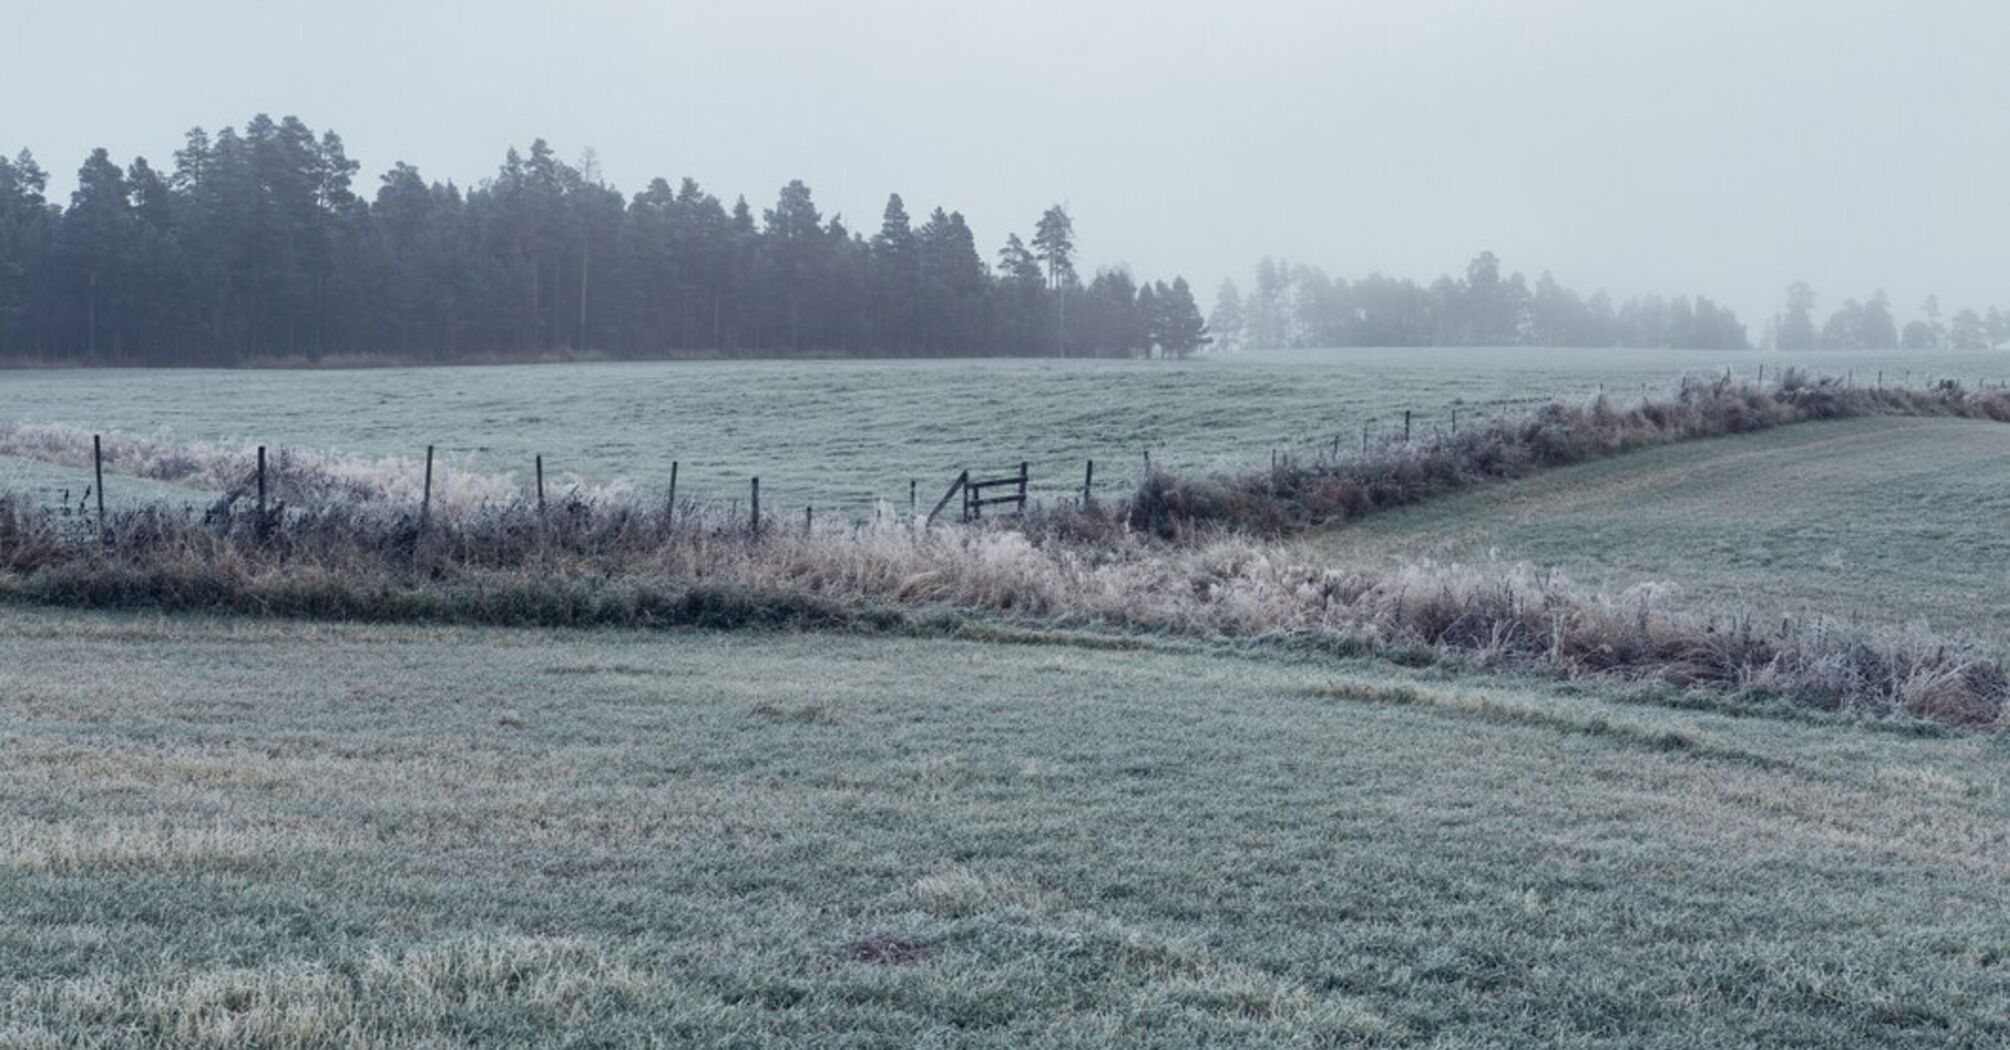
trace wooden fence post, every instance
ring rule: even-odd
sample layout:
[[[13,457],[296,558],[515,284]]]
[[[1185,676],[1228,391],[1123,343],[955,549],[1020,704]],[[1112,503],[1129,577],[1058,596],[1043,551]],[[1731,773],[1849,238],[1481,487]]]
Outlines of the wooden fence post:
[[[423,532],[429,520],[430,504],[433,476],[434,446],[429,444],[426,451],[426,455],[420,521],[420,528]]]
[[[678,461],[673,461],[671,466],[668,497],[667,502],[667,513],[669,522],[674,525],[677,511],[676,494],[678,479]]]
[[[936,518],[946,506],[950,500],[963,491],[969,480],[969,470],[963,470],[931,511],[925,520],[924,525],[931,525]]]
[[[267,531],[267,494],[266,447],[261,445],[257,447],[257,535],[263,540]]]
[[[542,517],[546,507],[546,502],[544,480],[544,474],[541,454],[536,454],[535,459],[535,485],[538,511]]]
[[[1411,422],[1412,414],[1411,410],[1405,410],[1404,415],[1404,441],[1406,445],[1410,443],[1411,439]]]
[[[758,538],[760,531],[759,481],[758,477],[752,477],[750,485],[750,512],[751,534]]]
[[[93,444],[97,521],[102,541],[109,542],[109,534],[106,530],[106,516],[102,464],[102,456],[101,435],[93,434]]]
[[[811,535],[813,528],[813,505],[806,505],[805,509],[804,524],[804,534],[806,538]]]
[[[910,478],[910,508],[908,517],[911,524],[918,513],[918,480]]]
[[[1093,459],[1089,459],[1086,464],[1083,491],[1083,507],[1093,506],[1093,478],[1094,464]]]

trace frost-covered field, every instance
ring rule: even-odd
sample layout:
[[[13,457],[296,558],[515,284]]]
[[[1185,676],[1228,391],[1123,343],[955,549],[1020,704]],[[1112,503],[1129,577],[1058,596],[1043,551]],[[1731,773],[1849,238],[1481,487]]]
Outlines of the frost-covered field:
[[[909,478],[930,498],[962,467],[991,471],[1029,460],[1037,489],[1052,496],[1073,490],[1089,457],[1102,485],[1127,485],[1149,449],[1155,462],[1184,468],[1263,459],[1274,449],[1359,441],[1363,426],[1399,429],[1406,408],[1419,428],[1444,425],[1455,408],[1466,414],[1512,411],[1543,400],[1666,389],[1683,374],[1793,366],[1896,383],[1953,375],[1968,382],[2010,380],[2010,354],[1448,350],[1304,351],[1182,363],[1094,361],[817,361],[637,363],[334,371],[0,371],[0,425],[63,423],[76,430],[0,430],[0,487],[31,487],[46,501],[88,482],[20,462],[89,463],[88,433],[96,429],[149,438],[153,456],[187,454],[216,461],[190,474],[190,488],[201,490],[258,444],[331,454],[353,472],[391,477],[387,490],[415,489],[426,444],[439,447],[444,485],[476,500],[529,485],[533,455],[545,455],[550,489],[627,480],[645,489],[662,487],[674,458],[683,495],[722,500],[745,496],[747,477],[759,476],[771,505],[865,517],[879,498],[905,502]],[[114,499],[132,492],[115,482]]]
[[[1664,707],[1629,692],[1330,659],[1262,659],[1176,645],[1131,649],[802,633],[509,631],[0,610],[0,722],[8,735],[0,792],[0,1044],[11,1047],[700,1046],[773,1047],[2001,1047],[2010,1036],[2010,808],[2004,747],[1981,735],[1916,734]]]

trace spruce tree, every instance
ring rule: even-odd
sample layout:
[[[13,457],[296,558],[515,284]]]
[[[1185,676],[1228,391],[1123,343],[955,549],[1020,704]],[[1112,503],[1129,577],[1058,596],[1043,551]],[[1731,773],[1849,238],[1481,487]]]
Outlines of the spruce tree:
[[[1168,357],[1184,358],[1198,352],[1212,342],[1189,285],[1184,278],[1176,276],[1169,290],[1159,296],[1160,327],[1159,342]]]

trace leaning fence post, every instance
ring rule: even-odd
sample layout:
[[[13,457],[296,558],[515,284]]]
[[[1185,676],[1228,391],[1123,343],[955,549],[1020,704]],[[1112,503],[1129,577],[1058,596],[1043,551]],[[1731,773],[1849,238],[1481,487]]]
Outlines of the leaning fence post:
[[[939,516],[950,500],[963,491],[969,480],[969,471],[966,469],[961,472],[941,498],[934,506],[929,514],[923,522],[924,527],[932,526],[933,521]]]
[[[1093,478],[1094,464],[1093,459],[1089,459],[1086,464],[1083,491],[1083,506],[1087,507],[1093,505]]]
[[[93,449],[97,518],[101,538],[109,543],[109,534],[106,530],[106,516],[102,464],[102,456],[101,435],[93,434]]]
[[[420,521],[420,529],[424,529],[429,519],[430,504],[433,476],[434,446],[428,444],[426,454]]]
[[[674,525],[677,507],[676,500],[676,494],[678,479],[678,461],[673,461],[671,465],[667,506],[668,520]]]
[[[758,537],[760,529],[759,477],[752,477],[750,484],[750,522],[751,534]]]

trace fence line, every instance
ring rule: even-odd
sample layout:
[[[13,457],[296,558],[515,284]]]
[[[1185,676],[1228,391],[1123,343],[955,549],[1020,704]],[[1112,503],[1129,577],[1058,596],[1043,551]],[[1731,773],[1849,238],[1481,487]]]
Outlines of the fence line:
[[[925,517],[920,515],[917,478],[908,479],[908,524],[932,524],[955,497],[963,496],[961,518],[966,521],[982,520],[986,508],[1009,505],[1019,515],[1046,505],[1033,491],[1030,462],[1021,460],[1015,473],[975,480],[965,468]],[[1490,407],[1497,409],[1495,425],[1506,425],[1508,406],[1566,403],[1561,398],[1516,397],[1480,402],[1458,402],[1447,408],[1443,426],[1411,409],[1403,409],[1400,435],[1394,429],[1394,416],[1370,416],[1363,420],[1359,455],[1364,457],[1396,447],[1414,445],[1426,424],[1431,428],[1428,441],[1439,442],[1459,432],[1461,411]],[[86,507],[94,498],[97,529],[107,542],[112,540],[106,501],[103,434],[92,434],[93,483],[85,492]],[[262,536],[287,507],[269,503],[268,446],[258,445],[253,478],[257,527]],[[432,519],[435,445],[426,445],[417,523],[422,532]],[[1080,486],[1054,489],[1076,506],[1089,507],[1095,503],[1095,460],[1087,458]],[[534,501],[540,519],[549,513],[542,452],[533,455]],[[750,477],[748,532],[757,536],[763,532],[760,477]],[[671,460],[665,512],[673,525],[679,516],[679,460]],[[1341,460],[1341,434],[1308,445],[1317,461]],[[1900,388],[1929,390],[1950,380],[1925,373],[1916,388],[1912,371],[1906,370],[1894,380]],[[1272,471],[1289,468],[1299,460],[1293,447],[1272,447],[1269,454]],[[1152,445],[1142,448],[1141,479],[1154,471]],[[805,532],[815,529],[815,502],[804,506]],[[1976,390],[2010,389],[2010,384],[1976,379]],[[872,520],[880,520],[885,498],[875,498]],[[738,499],[730,501],[728,521],[738,520]],[[62,492],[63,515],[71,514],[68,490]],[[1008,488],[1006,496],[986,496],[985,489]],[[1758,385],[1766,387],[1764,363],[1756,371]],[[226,492],[217,504],[228,504],[238,497],[235,492]],[[1884,389],[1886,373],[1879,369],[1875,381],[1878,389]],[[1853,369],[1838,378],[1847,386],[1854,383]],[[1643,383],[1640,404],[1653,400]],[[1599,382],[1594,397],[1605,399],[1605,385]],[[1784,379],[1783,369],[1775,369],[1775,387]],[[825,521],[855,522],[867,519],[830,518]],[[708,506],[688,499],[684,502],[699,509]],[[1724,379],[1736,378],[1727,366]]]

